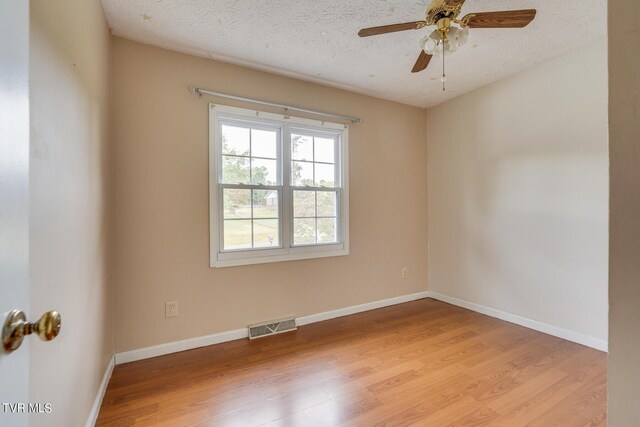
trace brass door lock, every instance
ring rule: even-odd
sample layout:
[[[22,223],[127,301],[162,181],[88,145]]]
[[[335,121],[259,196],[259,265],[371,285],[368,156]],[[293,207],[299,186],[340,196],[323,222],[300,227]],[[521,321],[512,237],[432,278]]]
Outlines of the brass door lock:
[[[52,340],[58,335],[61,328],[61,317],[59,313],[55,311],[50,311],[43,314],[37,322],[33,323],[27,322],[25,314],[20,310],[14,310],[9,313],[4,324],[2,332],[2,340],[5,351],[9,353],[19,348],[25,336],[35,333],[44,341],[48,341]]]

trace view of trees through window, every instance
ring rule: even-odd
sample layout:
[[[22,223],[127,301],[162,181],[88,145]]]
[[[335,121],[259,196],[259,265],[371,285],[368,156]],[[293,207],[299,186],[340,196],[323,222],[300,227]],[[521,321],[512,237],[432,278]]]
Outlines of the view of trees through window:
[[[336,139],[302,134],[291,133],[291,181],[295,187],[325,188],[330,189],[336,187],[336,166],[335,161]],[[294,219],[293,223],[294,235],[294,244],[333,243],[337,241],[337,212],[336,207],[337,191],[320,191],[315,190],[293,190],[293,205]]]
[[[279,189],[255,189],[225,188],[223,192],[224,242],[224,249],[244,249],[274,247],[280,247],[279,228]],[[222,125],[221,133],[222,139],[222,181],[228,184],[249,186],[254,185],[277,186],[277,131],[256,129],[226,125]]]
[[[283,183],[279,180],[279,130],[232,124],[221,124],[221,170],[223,226],[223,250],[258,249],[281,246],[280,238],[281,216],[279,211],[282,199]],[[298,245],[333,243],[338,241],[338,223],[339,177],[337,173],[336,154],[338,139],[334,136],[319,136],[293,131],[290,135],[290,177],[286,177],[291,190],[293,230],[292,243]]]

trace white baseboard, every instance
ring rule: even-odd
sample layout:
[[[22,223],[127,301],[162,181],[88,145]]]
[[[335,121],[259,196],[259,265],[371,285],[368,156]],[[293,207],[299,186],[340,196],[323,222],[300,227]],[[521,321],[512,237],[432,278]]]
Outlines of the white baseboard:
[[[115,365],[115,355],[111,357],[104,374],[97,393],[86,423],[86,427],[94,427],[97,420],[103,399],[110,379]]]
[[[248,337],[248,328],[243,328],[206,336],[198,337],[134,350],[117,353],[115,355],[115,363],[120,364],[168,354],[192,349]],[[297,326],[301,326],[330,319],[411,301],[428,297],[427,291],[386,299],[311,315],[302,317],[296,319]]]
[[[248,338],[248,328],[244,328],[234,330],[178,341],[158,345],[134,350],[117,353],[115,355],[116,364],[121,364],[130,362],[154,357],[178,352],[244,338]]]
[[[606,341],[552,325],[492,308],[435,292],[427,291],[427,296],[434,299],[454,305],[480,313],[551,335],[596,349],[606,352],[608,351],[608,344]]]
[[[348,307],[315,314],[298,318],[296,318],[296,325],[300,326],[322,321],[344,316],[393,305],[420,299],[427,298],[428,294],[429,293],[426,291],[396,297]]]

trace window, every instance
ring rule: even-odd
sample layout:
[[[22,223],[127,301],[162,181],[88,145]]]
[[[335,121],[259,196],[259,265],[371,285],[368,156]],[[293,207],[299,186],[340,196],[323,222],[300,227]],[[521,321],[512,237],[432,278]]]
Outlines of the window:
[[[344,125],[218,105],[210,104],[210,193],[211,267],[220,267],[344,255],[348,255],[348,190],[347,179],[348,127]]]

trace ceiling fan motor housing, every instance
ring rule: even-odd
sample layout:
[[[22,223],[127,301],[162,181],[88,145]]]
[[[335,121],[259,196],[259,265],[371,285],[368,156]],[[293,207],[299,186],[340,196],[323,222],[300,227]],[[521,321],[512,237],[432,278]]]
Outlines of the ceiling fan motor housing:
[[[447,18],[451,20],[455,19],[460,14],[461,10],[461,5],[452,6],[447,4],[445,0],[434,0],[427,10],[425,20],[427,25],[434,25],[443,18]]]

